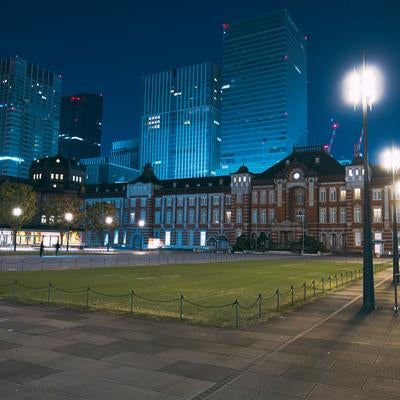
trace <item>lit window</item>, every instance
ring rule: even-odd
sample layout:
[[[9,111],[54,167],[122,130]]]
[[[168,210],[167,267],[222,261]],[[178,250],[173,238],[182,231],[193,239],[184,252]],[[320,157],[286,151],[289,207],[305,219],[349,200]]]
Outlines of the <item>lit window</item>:
[[[345,201],[346,199],[346,189],[341,189],[340,192],[340,201]]]
[[[213,223],[215,224],[219,224],[219,209],[214,209],[213,212]]]
[[[54,173],[51,173],[50,178],[53,179],[54,179]]]
[[[63,174],[60,174],[60,180],[63,180]]]
[[[354,222],[357,223],[361,223],[361,208],[358,206],[357,205],[354,209]]]
[[[227,224],[230,224],[231,222],[231,215],[232,215],[231,211],[226,211],[226,216],[225,220]]]
[[[362,244],[361,236],[361,232],[355,232],[354,236],[355,242],[355,246],[360,247]]]
[[[242,222],[242,209],[240,208],[239,207],[236,211],[236,222],[237,224],[241,224]]]
[[[205,231],[201,231],[200,234],[200,246],[205,246],[206,244],[206,233]]]
[[[359,188],[355,188],[354,191],[354,198],[355,200],[359,200],[361,197],[361,189]]]
[[[319,217],[319,222],[322,223],[326,223],[327,221],[327,215],[326,210],[325,208],[321,208],[320,210]]]
[[[131,212],[130,215],[130,223],[133,224],[135,223],[135,212]]]
[[[170,245],[171,241],[171,233],[170,231],[166,231],[165,234],[165,245],[168,246]]]
[[[381,223],[382,221],[382,209],[379,207],[374,207],[373,210],[373,222],[376,223]]]
[[[320,189],[319,196],[319,201],[322,202],[326,202],[326,190],[324,189]]]

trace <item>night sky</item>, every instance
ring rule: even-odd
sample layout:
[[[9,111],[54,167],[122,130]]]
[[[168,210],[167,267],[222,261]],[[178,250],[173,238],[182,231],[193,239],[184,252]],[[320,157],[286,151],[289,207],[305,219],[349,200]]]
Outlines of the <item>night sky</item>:
[[[103,153],[108,151],[112,140],[135,137],[139,132],[140,96],[140,75],[205,61],[222,62],[222,24],[255,16],[286,7],[296,22],[308,37],[308,89],[309,109],[308,120],[311,144],[328,143],[330,134],[330,120],[332,116],[341,124],[332,153],[338,158],[350,158],[361,129],[361,115],[342,102],[340,84],[345,73],[359,63],[364,49],[369,62],[379,66],[385,75],[385,95],[370,114],[370,130],[371,152],[375,161],[380,150],[394,140],[399,144],[400,122],[400,24],[398,18],[400,14],[400,2],[393,0],[286,0],[214,0],[192,1],[165,0],[151,1],[122,0],[104,1],[99,0],[41,1],[2,1],[0,17],[0,57],[17,55],[63,75],[63,95],[86,91],[103,93],[105,104],[103,124]]]

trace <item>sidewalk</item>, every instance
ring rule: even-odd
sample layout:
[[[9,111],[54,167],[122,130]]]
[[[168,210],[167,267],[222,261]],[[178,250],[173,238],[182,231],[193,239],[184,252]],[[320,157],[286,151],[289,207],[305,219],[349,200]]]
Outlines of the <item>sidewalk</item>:
[[[0,301],[0,391],[2,400],[96,399],[181,400],[185,399],[230,400],[297,400],[303,398],[313,400],[365,400],[400,400],[400,323],[392,314],[392,288],[390,284],[391,271],[389,269],[375,276],[378,309],[369,315],[360,314],[361,281],[345,288],[251,329],[245,330],[226,330],[160,322],[95,313],[79,313],[53,308],[19,305]]]

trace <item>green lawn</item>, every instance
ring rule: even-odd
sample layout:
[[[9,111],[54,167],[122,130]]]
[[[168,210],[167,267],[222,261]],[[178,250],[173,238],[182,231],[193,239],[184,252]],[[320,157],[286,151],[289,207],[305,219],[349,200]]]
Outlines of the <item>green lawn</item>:
[[[353,262],[335,262],[329,259],[321,260],[286,259],[281,261],[246,261],[226,263],[166,265],[150,266],[136,266],[120,268],[102,268],[46,271],[4,272],[0,274],[0,293],[7,297],[14,297],[14,285],[3,286],[16,280],[22,285],[15,285],[15,296],[20,299],[48,302],[49,291],[47,287],[50,281],[54,287],[50,290],[50,302],[55,303],[64,303],[85,306],[88,299],[90,307],[130,312],[132,299],[134,314],[149,315],[157,317],[180,317],[180,293],[186,299],[199,305],[210,307],[231,304],[221,308],[203,308],[183,301],[183,316],[185,320],[215,325],[227,326],[235,323],[235,307],[231,305],[237,297],[241,305],[240,316],[241,325],[258,318],[259,303],[249,310],[245,309],[257,301],[257,296],[262,293],[262,313],[264,317],[276,310],[277,302],[276,289],[281,289],[280,306],[290,305],[292,299],[289,287],[294,286],[294,302],[298,303],[304,300],[304,282],[307,283],[306,296],[311,298],[314,293],[312,281],[316,281],[316,293],[321,295],[323,287],[327,289],[336,287],[336,277],[339,286],[348,280],[355,279],[361,264]],[[23,286],[42,289],[34,290]],[[131,296],[131,289],[136,294]],[[89,297],[87,291],[90,286]]]

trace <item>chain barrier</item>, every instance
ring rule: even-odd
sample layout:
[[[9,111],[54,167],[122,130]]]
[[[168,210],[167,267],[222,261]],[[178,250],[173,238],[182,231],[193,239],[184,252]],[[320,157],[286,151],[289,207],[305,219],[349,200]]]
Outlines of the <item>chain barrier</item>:
[[[362,278],[362,269],[352,271],[323,277],[319,280],[313,280],[308,285],[306,281],[301,285],[297,286],[293,285],[288,289],[283,291],[278,288],[270,295],[264,297],[262,293],[259,294],[254,302],[247,306],[241,304],[237,297],[234,301],[229,303],[217,305],[209,305],[197,303],[186,298],[181,293],[178,298],[170,299],[158,299],[146,297],[139,294],[132,290],[128,293],[120,294],[112,294],[100,292],[92,289],[89,286],[84,289],[66,289],[55,286],[51,283],[45,286],[30,286],[16,280],[9,283],[0,283],[0,297],[11,298],[15,300],[19,297],[22,298],[22,294],[18,291],[19,296],[17,296],[17,287],[31,291],[47,291],[47,297],[42,299],[49,305],[52,303],[57,304],[55,294],[58,292],[71,295],[86,294],[84,304],[87,309],[94,307],[92,296],[99,296],[109,298],[129,298],[129,305],[122,306],[133,316],[135,310],[139,312],[140,307],[136,300],[141,300],[153,303],[179,303],[179,319],[183,321],[185,317],[184,312],[184,304],[207,310],[224,309],[232,307],[234,311],[234,325],[239,329],[241,322],[241,310],[248,312],[257,309],[253,317],[263,320],[264,306],[279,313],[282,309],[282,306],[289,306],[293,307],[299,299],[298,294],[302,294],[299,301],[304,302],[309,298],[316,297],[318,292],[324,293],[332,289]],[[375,273],[382,271],[387,265],[387,261],[376,265],[374,269]],[[3,288],[11,287],[11,296],[7,296]],[[308,289],[312,291],[311,295],[308,294]],[[283,302],[284,296],[289,296]],[[340,282],[337,281],[340,276]],[[77,304],[72,301],[71,304]]]

